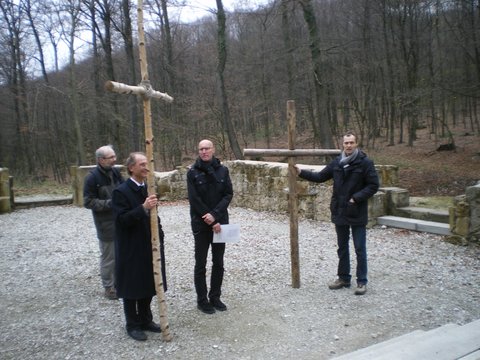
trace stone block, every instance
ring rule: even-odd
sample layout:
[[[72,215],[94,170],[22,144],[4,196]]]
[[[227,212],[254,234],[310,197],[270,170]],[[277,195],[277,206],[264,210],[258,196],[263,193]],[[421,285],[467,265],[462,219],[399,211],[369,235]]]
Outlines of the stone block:
[[[407,207],[409,204],[409,194],[407,190],[396,187],[382,187],[378,189],[386,194],[386,214],[393,214],[396,208],[403,207]]]

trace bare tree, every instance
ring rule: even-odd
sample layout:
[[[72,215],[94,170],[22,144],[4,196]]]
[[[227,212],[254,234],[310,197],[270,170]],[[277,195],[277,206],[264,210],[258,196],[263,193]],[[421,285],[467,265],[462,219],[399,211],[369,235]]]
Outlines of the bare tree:
[[[323,148],[333,148],[333,143],[330,119],[329,119],[326,111],[328,102],[328,91],[324,74],[327,69],[325,69],[325,62],[323,61],[315,11],[314,10],[311,0],[299,0],[303,10],[303,15],[308,28],[309,36],[309,43],[313,68],[313,80],[315,85],[314,89],[316,102],[316,117],[318,117],[319,136],[320,144]]]
[[[238,159],[243,159],[243,155],[239,146],[233,125],[231,120],[227,94],[226,91],[224,74],[227,58],[226,29],[226,17],[223,5],[222,0],[216,0],[217,6],[217,26],[218,24],[217,43],[218,58],[217,71],[219,95],[221,102],[222,115],[225,128],[229,141],[230,146],[237,160]]]

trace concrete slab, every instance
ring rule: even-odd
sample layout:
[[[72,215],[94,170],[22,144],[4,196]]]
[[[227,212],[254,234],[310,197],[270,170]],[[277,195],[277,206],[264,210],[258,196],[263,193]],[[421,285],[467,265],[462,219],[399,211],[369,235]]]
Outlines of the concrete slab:
[[[419,359],[426,360],[448,360],[459,359],[468,360],[479,359],[480,353],[480,319],[471,323],[461,326],[454,324],[450,324],[425,332],[414,332],[386,342],[374,345],[370,347],[358,350],[352,353],[343,355],[334,359],[363,360],[415,360]]]
[[[445,223],[449,224],[449,214],[448,210],[444,210],[427,208],[419,207],[410,206],[404,207],[396,208],[392,214],[396,216],[417,219],[428,221],[438,222]]]
[[[377,224],[382,225],[393,227],[406,229],[415,231],[432,233],[442,235],[451,235],[449,224],[423,220],[413,219],[395,216],[383,216],[377,218]]]

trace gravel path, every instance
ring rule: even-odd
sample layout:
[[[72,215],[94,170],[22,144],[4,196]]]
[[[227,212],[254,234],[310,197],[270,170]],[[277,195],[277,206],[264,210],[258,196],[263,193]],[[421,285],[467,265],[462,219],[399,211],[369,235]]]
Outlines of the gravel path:
[[[223,301],[229,306],[228,312],[205,315],[197,310],[193,285],[193,238],[190,231],[187,203],[160,206],[159,210],[166,235],[167,271],[169,289],[167,293],[168,315],[173,337],[172,342],[164,342],[160,334],[148,333],[149,340],[142,343],[133,341],[126,335],[121,302],[103,299],[98,270],[98,246],[90,210],[71,206],[45,207],[21,210],[0,216],[0,311],[0,359],[7,359],[234,359],[328,359],[418,329],[427,330],[449,323],[464,324],[480,318],[480,249],[476,247],[458,247],[442,241],[440,236],[394,229],[376,228],[368,231],[369,269],[369,287],[366,296],[353,296],[353,289],[329,291],[325,283],[335,278],[337,260],[334,227],[329,223],[301,221],[299,227],[301,276],[301,289],[291,288],[290,265],[289,228],[287,216],[235,208],[231,209],[231,222],[241,224],[241,243],[227,245]],[[153,301],[154,318],[158,321],[157,306]]]

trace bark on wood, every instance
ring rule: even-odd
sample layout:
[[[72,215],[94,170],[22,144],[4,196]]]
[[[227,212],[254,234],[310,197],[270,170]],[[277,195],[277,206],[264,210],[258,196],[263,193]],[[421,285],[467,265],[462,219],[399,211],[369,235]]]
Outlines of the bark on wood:
[[[141,85],[135,86],[125,84],[112,81],[108,81],[104,84],[107,91],[123,94],[132,94],[145,96],[154,98],[161,99],[167,102],[173,102],[173,97],[172,97],[166,93],[164,93],[151,89],[146,86]]]
[[[289,157],[312,156],[335,155],[341,154],[341,150],[333,149],[293,149],[289,150],[279,149],[243,149],[244,156],[270,156]]]
[[[162,336],[165,341],[172,341],[172,336],[170,332],[167,314],[167,306],[163,286],[163,281],[161,265],[161,259],[157,208],[153,208],[150,212],[152,254],[155,285],[157,296],[160,320],[160,325],[162,332]],[[149,170],[147,181],[148,181],[148,195],[157,193],[155,187],[153,148],[153,138],[150,97],[144,96],[143,100],[144,108],[144,112],[146,152]],[[138,0],[138,23],[139,45],[140,61],[142,81],[147,83],[149,80],[143,23],[143,0]],[[153,90],[149,92],[161,94],[161,98],[167,101],[172,101],[173,99],[167,95]],[[139,88],[145,89],[143,86]]]
[[[294,157],[290,156],[288,159],[288,171],[289,193],[288,205],[290,221],[290,238],[291,260],[291,265],[292,287],[295,288],[300,288],[300,275],[299,254],[298,231],[298,207],[296,189],[296,183],[297,173],[295,167]],[[289,150],[293,151],[295,147],[296,127],[296,121],[295,102],[290,99],[287,103],[288,138],[288,144]]]

